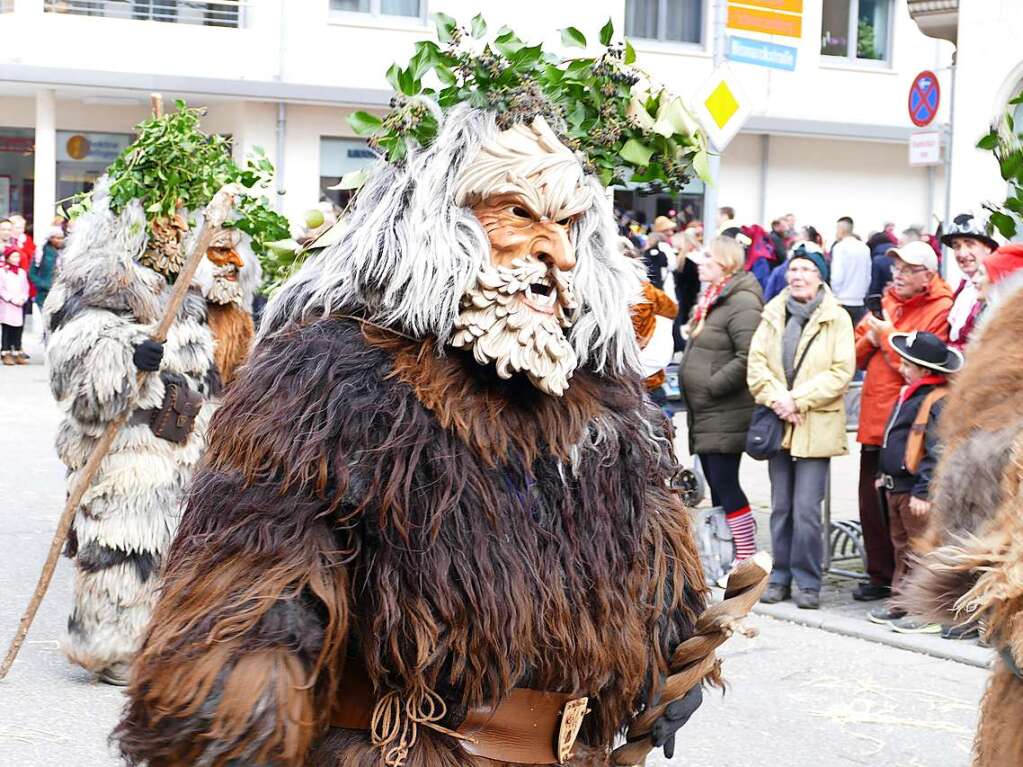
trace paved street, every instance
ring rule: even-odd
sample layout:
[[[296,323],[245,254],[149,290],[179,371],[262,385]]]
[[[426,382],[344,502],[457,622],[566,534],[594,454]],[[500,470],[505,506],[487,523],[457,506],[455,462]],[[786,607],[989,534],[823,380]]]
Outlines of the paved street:
[[[712,692],[682,736],[674,764],[710,767],[819,767],[834,765],[884,765],[888,767],[965,767],[986,671],[979,668],[757,615],[751,622],[762,631],[758,639],[735,638],[724,648],[725,670],[730,686],[725,696]],[[63,561],[21,656],[6,681],[0,683],[0,767],[96,767],[118,764],[105,742],[121,703],[121,690],[92,683],[86,675],[67,664],[58,649],[70,599],[70,567]],[[59,415],[51,401],[35,335],[29,335],[32,366],[0,369],[0,444],[7,459],[0,475],[0,563],[0,640],[5,648],[38,575],[64,496],[63,471],[50,446]],[[757,505],[765,508],[763,466],[749,461],[744,471]],[[837,462],[835,488],[855,487],[854,462]],[[664,758],[651,758],[647,764],[664,767]]]

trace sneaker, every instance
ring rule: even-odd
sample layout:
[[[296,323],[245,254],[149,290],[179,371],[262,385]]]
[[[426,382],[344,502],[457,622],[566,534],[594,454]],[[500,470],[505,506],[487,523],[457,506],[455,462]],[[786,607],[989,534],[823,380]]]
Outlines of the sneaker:
[[[798,608],[803,609],[819,609],[820,603],[819,591],[804,590],[800,590],[795,597],[794,601]]]
[[[892,608],[886,605],[868,611],[867,618],[870,622],[880,625],[887,625],[891,627],[898,621],[906,617],[907,613],[905,611]]]
[[[866,582],[861,582],[854,591],[852,595],[853,599],[857,601],[873,601],[890,598],[891,592],[890,587],[878,585]]]
[[[979,630],[977,626],[973,625],[964,626],[962,625],[951,625],[947,626],[942,626],[941,635],[943,639],[956,640],[970,640],[979,638]]]
[[[907,616],[891,624],[894,631],[903,634],[940,634],[942,630],[941,624],[931,623]]]
[[[787,600],[791,597],[791,586],[776,584],[769,584],[764,594],[760,597],[759,602],[767,604],[772,604]]]

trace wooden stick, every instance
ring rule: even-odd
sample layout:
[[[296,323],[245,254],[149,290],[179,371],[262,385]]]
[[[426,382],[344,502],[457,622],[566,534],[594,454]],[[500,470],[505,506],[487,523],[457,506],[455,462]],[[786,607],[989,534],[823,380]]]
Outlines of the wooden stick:
[[[674,650],[670,664],[673,673],[665,682],[660,703],[644,712],[632,722],[627,733],[627,742],[613,752],[611,764],[617,767],[628,767],[641,764],[653,747],[649,735],[653,725],[669,703],[682,697],[716,667],[717,660],[713,651],[729,638],[737,621],[746,616],[765,590],[772,565],[770,556],[761,551],[756,556],[737,565],[729,577],[723,601],[710,606],[697,618],[695,634]]]
[[[21,618],[17,632],[9,647],[0,670],[0,680],[4,679],[14,662],[26,638],[35,616],[52,580],[59,557],[78,507],[115,438],[133,410],[134,406],[109,424],[96,444],[69,495],[52,541],[46,561],[28,606]],[[230,212],[236,190],[232,184],[220,189],[207,207],[202,229],[184,267],[177,277],[172,295],[162,320],[150,338],[162,344],[185,298],[195,273],[214,236],[226,220]],[[137,378],[140,389],[150,372],[139,370]]]
[[[163,104],[162,95],[158,93],[153,93],[150,95],[151,107],[153,116],[158,119],[163,116]]]

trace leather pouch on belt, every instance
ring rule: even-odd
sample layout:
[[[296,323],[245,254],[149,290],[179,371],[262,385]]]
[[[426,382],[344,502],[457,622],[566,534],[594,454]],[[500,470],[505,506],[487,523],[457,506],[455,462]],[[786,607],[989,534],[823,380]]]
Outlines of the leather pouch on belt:
[[[202,395],[192,390],[183,378],[169,374],[160,374],[165,386],[165,393],[161,406],[154,410],[149,425],[153,434],[159,438],[178,444],[186,442],[194,427],[195,420],[201,409],[203,401]]]

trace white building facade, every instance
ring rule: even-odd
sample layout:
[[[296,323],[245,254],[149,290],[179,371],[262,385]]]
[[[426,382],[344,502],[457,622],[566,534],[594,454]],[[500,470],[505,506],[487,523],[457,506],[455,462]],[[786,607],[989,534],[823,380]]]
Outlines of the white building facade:
[[[46,223],[56,202],[87,187],[132,137],[133,126],[148,114],[150,92],[208,107],[204,129],[232,136],[238,158],[260,145],[279,169],[276,193],[281,210],[294,219],[329,194],[325,188],[372,156],[345,121],[353,109],[385,110],[391,95],[383,74],[394,61],[406,63],[417,40],[434,35],[430,15],[441,11],[465,23],[481,11],[493,28],[506,23],[523,37],[558,44],[560,27],[576,25],[591,38],[608,18],[633,41],[641,66],[676,93],[689,98],[713,73],[714,0],[522,0],[516,3],[470,0],[255,0],[208,2],[183,0],[0,0],[0,159],[0,213],[23,211]],[[909,86],[919,70],[934,70],[944,84],[953,44],[924,36],[910,18],[903,0],[775,0],[776,6],[801,5],[801,38],[732,33],[796,48],[794,71],[731,62],[729,66],[751,103],[752,116],[723,154],[718,201],[735,208],[741,223],[764,223],[788,212],[830,234],[837,216],[852,215],[863,235],[885,223],[933,225],[944,213],[944,169],[910,167],[907,144],[913,128],[906,108]],[[652,216],[680,203],[679,199],[625,198]],[[983,117],[959,133],[964,154],[990,116],[990,104]],[[984,23],[1002,37],[1012,38],[1012,27],[992,18]],[[1016,7],[1015,1],[977,0],[976,5]],[[699,202],[701,187],[697,181],[684,199]],[[770,6],[765,0],[732,0],[749,5]],[[987,48],[980,35],[968,45]],[[935,124],[947,120],[943,104]],[[1011,59],[1008,42],[999,53]]]

